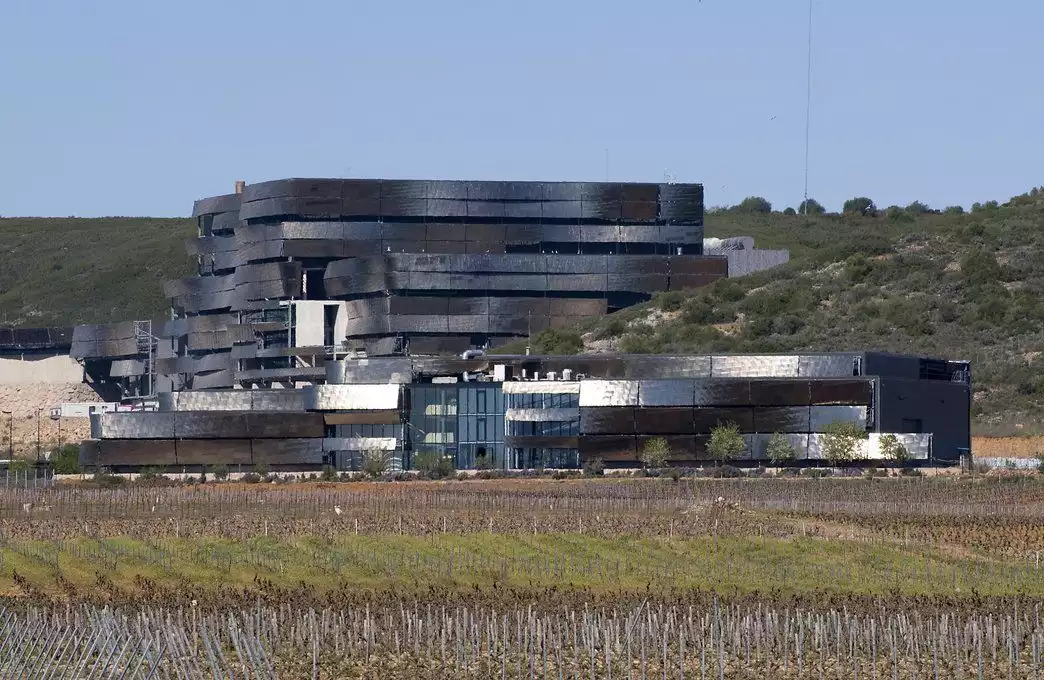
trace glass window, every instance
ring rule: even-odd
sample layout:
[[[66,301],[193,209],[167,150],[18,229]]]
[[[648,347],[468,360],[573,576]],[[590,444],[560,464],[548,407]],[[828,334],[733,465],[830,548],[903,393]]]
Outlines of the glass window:
[[[482,417],[477,419],[476,424],[476,437],[475,441],[483,442],[487,441],[487,437],[486,426],[487,422],[486,418]],[[479,396],[483,396],[481,392]]]

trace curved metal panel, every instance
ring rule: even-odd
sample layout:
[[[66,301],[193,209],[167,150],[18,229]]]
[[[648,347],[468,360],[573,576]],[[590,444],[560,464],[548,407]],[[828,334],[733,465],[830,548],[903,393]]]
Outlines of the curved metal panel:
[[[326,385],[315,385],[307,388],[306,405],[308,409],[317,411],[395,409],[399,407],[401,386],[397,384],[328,384]]]

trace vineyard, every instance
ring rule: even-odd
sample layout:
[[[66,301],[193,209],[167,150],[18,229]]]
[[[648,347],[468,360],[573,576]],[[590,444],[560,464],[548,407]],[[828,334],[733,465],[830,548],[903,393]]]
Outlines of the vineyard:
[[[510,480],[425,483],[212,484],[169,487],[10,489],[0,492],[0,677],[254,678],[768,678],[1039,678],[1044,631],[1037,604],[1044,599],[1044,482],[1032,476],[967,478]]]

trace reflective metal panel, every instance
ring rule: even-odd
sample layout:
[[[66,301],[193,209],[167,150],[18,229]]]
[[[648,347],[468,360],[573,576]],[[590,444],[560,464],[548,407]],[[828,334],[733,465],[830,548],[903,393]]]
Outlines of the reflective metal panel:
[[[712,356],[712,377],[798,377],[798,357],[794,355],[746,355],[744,356]]]
[[[392,409],[398,408],[399,402],[400,386],[396,384],[385,384],[383,385],[317,385],[307,388],[307,409],[312,410],[359,410]]]
[[[690,407],[662,407],[658,408],[638,408],[635,415],[636,425],[637,434],[691,434],[695,432],[694,410]]]
[[[255,439],[251,441],[252,453],[252,460],[254,465],[319,465],[323,463],[324,456],[323,439]]]
[[[760,433],[798,433],[809,432],[809,407],[758,407],[753,410],[755,430]]]
[[[836,377],[841,378],[857,375],[858,355],[848,354],[834,354],[830,355],[808,355],[799,357],[799,375],[813,377]]]
[[[638,406],[638,397],[639,385],[638,381],[585,380],[580,383],[580,407],[607,406]]]
[[[639,405],[644,406],[694,406],[695,382],[690,379],[669,380],[642,380],[639,384]]]
[[[697,434],[710,434],[714,428],[731,423],[736,425],[742,433],[755,432],[754,415],[754,410],[747,408],[727,408],[699,407],[694,410],[694,429]]]
[[[173,414],[158,412],[116,412],[91,414],[91,438],[96,439],[171,439],[175,437],[174,421]]]
[[[510,381],[503,384],[503,390],[505,394],[580,394],[581,390],[581,382],[559,381]]]
[[[199,440],[185,439],[176,442],[176,456],[178,465],[250,465],[252,462],[250,441],[245,439],[203,439]]]
[[[836,404],[849,405],[868,405],[872,402],[873,381],[865,379],[843,380],[811,380],[811,403],[818,405]]]
[[[592,434],[635,434],[635,409],[628,407],[603,407],[599,408],[580,408],[580,431],[583,435]]]
[[[810,410],[810,432],[822,432],[827,425],[836,422],[854,422],[862,428],[866,427],[867,408],[863,406],[812,406]]]
[[[323,450],[328,452],[333,451],[360,451],[364,452],[377,450],[384,451],[392,451],[396,450],[398,443],[394,437],[356,437],[352,438],[329,438],[323,439]]]
[[[576,420],[581,416],[578,408],[508,408],[505,412],[504,419],[508,421],[531,422],[567,422]]]

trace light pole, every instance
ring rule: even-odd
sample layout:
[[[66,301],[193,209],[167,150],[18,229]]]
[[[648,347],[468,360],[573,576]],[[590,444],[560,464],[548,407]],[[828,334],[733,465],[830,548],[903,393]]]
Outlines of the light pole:
[[[41,409],[38,408],[36,413],[37,415],[37,463],[39,463],[41,459],[41,423],[40,419],[41,415]]]

